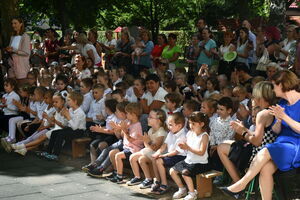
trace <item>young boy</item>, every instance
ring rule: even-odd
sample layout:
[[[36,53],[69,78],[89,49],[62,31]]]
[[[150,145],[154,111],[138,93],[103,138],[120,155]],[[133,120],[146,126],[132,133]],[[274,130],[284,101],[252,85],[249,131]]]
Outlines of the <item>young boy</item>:
[[[169,93],[164,97],[166,102],[165,101],[165,106],[167,115],[172,114],[178,112],[182,111],[181,110],[181,106],[182,98],[180,94],[176,93]]]
[[[104,119],[104,118],[101,111],[104,110],[105,110],[105,106],[104,101],[105,103],[105,98],[103,98],[104,90],[104,86],[100,84],[96,84],[93,88],[92,93],[93,91],[93,98],[89,106],[89,110],[88,111],[86,120],[87,122],[87,129],[88,129],[93,125],[100,124],[102,119],[103,121]]]
[[[233,107],[233,102],[231,98],[227,97],[223,97],[218,101],[218,105],[217,112],[219,116],[213,119],[211,123],[210,124],[210,154],[212,161],[213,166],[212,166],[214,169],[222,171],[222,165],[218,157],[217,151],[216,150],[218,145],[222,143],[226,140],[230,140],[233,139],[234,135],[234,130],[231,128],[230,123],[232,121],[231,116],[232,111]]]
[[[185,118],[183,114],[179,112],[175,112],[177,113],[170,114],[168,118],[168,128],[170,131],[167,136],[163,144],[158,151],[151,156],[155,159],[152,160],[153,168],[156,179],[156,183],[152,187],[151,191],[157,194],[164,194],[168,189],[166,173],[166,168],[170,168],[174,166],[178,162],[184,160],[186,156],[186,152],[180,148],[179,148],[178,144],[185,141],[186,139]]]
[[[58,160],[58,156],[62,149],[64,140],[65,141],[72,141],[72,139],[82,137],[86,128],[86,116],[82,109],[80,107],[83,101],[83,97],[80,93],[76,92],[73,91],[68,94],[67,99],[67,103],[70,108],[69,109],[65,108],[61,111],[61,113],[68,121],[68,126],[69,127],[58,130],[52,132],[47,151],[48,152],[43,155],[49,160]]]
[[[122,160],[126,159],[128,160],[131,154],[140,151],[143,147],[143,145],[142,134],[143,136],[141,123],[139,122],[139,118],[142,112],[142,108],[140,104],[138,103],[129,103],[125,108],[127,118],[130,122],[130,124],[126,123],[125,122],[121,124],[122,129],[123,141],[123,150],[115,149],[109,152],[110,159],[113,165],[114,171],[111,176],[110,176],[106,179],[108,179],[119,184],[123,183],[123,162]]]
[[[113,85],[113,89],[117,89],[115,88],[117,83],[121,82],[122,80],[119,76],[119,71],[118,73],[117,69],[113,69],[109,71],[109,77]]]
[[[185,128],[189,129],[188,118],[193,112],[201,110],[200,109],[200,105],[197,101],[193,100],[188,100],[184,102],[182,112],[185,118],[186,122]]]
[[[191,96],[193,96],[192,90],[187,86],[186,77],[186,75],[182,73],[178,73],[177,75],[176,73],[176,83],[178,87],[181,94],[184,95],[184,99],[189,100],[187,99],[191,99]]]
[[[111,97],[117,101],[119,103],[124,101],[124,94],[122,90],[120,89],[116,89],[112,91],[111,96]]]
[[[83,96],[84,97],[83,102],[81,106],[82,110],[87,114],[89,111],[90,106],[93,100],[93,96],[91,92],[92,86],[93,86],[93,82],[91,78],[84,78],[86,79],[82,79],[80,83],[80,91]]]

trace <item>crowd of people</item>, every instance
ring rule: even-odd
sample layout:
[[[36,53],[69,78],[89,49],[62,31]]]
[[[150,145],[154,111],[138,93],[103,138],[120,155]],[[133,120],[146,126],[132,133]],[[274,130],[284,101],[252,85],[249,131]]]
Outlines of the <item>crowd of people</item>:
[[[189,46],[183,49],[177,45],[177,34],[171,33],[167,36],[160,33],[155,42],[151,41],[151,34],[144,28],[140,28],[136,37],[132,37],[127,27],[122,28],[120,39],[115,39],[113,31],[105,31],[106,41],[98,41],[97,30],[81,31],[65,31],[61,39],[55,30],[50,28],[42,34],[35,32],[31,37],[26,33],[23,20],[15,17],[12,21],[13,32],[9,46],[4,49],[2,69],[6,75],[4,82],[4,92],[1,100],[0,129],[2,133],[1,144],[7,152],[15,152],[25,156],[28,151],[35,151],[38,156],[57,162],[62,149],[75,138],[90,137],[90,162],[81,169],[92,177],[102,177],[103,173],[111,172],[107,179],[118,184],[137,185],[142,189],[150,188],[154,194],[164,194],[170,188],[166,174],[170,174],[179,189],[173,194],[173,198],[196,199],[197,193],[192,178],[196,175],[210,170],[227,171],[232,180],[232,186],[220,188],[224,193],[238,199],[250,181],[258,174],[262,199],[271,200],[274,182],[273,175],[277,170],[289,171],[300,167],[300,95],[299,91],[300,49],[298,42],[300,28],[290,23],[283,32],[276,27],[258,27],[253,31],[248,20],[244,20],[238,30],[230,30],[225,27],[217,34],[212,31],[202,18],[197,23],[197,32],[192,35]],[[124,160],[129,161],[132,171],[132,180],[124,181]],[[220,185],[223,177],[217,177],[213,182]],[[42,146],[43,151],[36,151],[38,146]]]

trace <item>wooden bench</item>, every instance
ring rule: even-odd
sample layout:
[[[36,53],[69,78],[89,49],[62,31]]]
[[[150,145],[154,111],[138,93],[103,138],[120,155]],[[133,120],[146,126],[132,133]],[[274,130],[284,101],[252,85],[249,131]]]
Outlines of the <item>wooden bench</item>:
[[[86,154],[86,145],[90,143],[91,139],[92,138],[85,137],[83,138],[73,139],[72,142],[72,157],[75,158],[84,157]]]
[[[211,197],[213,189],[212,182],[212,178],[213,178],[217,176],[221,176],[222,174],[222,172],[214,170],[212,170],[201,174],[198,174],[196,177],[196,181],[198,196],[198,198],[202,198]]]

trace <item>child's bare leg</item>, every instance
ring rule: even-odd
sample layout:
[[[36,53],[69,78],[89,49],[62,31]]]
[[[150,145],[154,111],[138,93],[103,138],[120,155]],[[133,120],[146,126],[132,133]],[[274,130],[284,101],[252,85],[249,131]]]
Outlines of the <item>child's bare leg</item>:
[[[126,159],[126,157],[124,153],[125,152],[120,152],[116,154],[115,157],[116,166],[117,170],[117,174],[122,175],[123,173],[123,159]]]
[[[138,161],[139,161],[139,163],[143,171],[146,178],[151,179],[152,179],[150,168],[152,165],[150,164],[152,164],[150,159],[146,156],[141,156]]]
[[[163,159],[160,158],[156,160],[156,165],[158,169],[159,175],[161,179],[161,183],[164,185],[167,185],[166,168],[165,170]]]
[[[136,153],[135,153],[131,155],[129,161],[130,159],[130,164],[135,177],[141,178],[139,177],[141,177],[140,172],[138,161],[138,159],[143,155],[139,152],[138,152]]]
[[[192,178],[188,176],[182,175],[183,178],[187,185],[189,192],[194,192],[194,186]]]
[[[152,159],[152,166],[154,173],[154,175],[156,179],[156,181],[159,181],[160,183],[161,179],[158,168],[157,163],[158,159],[161,159],[159,158],[157,159]]]
[[[115,170],[117,170],[117,168],[115,160],[115,155],[120,152],[118,149],[113,149],[115,150],[112,150],[109,152],[109,156],[114,169]]]
[[[183,188],[184,186],[179,175],[178,171],[174,170],[176,169],[171,168],[170,170],[170,174],[172,178],[176,184],[179,188]]]

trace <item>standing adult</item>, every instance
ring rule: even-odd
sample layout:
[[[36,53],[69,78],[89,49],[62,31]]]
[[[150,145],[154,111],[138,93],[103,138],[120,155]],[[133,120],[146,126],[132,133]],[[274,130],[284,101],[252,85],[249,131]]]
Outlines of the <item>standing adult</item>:
[[[105,55],[104,57],[105,63],[105,69],[110,69],[111,67],[111,59],[113,56],[115,52],[115,49],[117,44],[117,40],[113,38],[113,32],[110,30],[109,30],[105,32],[105,36],[107,40],[106,42],[102,43],[100,43],[101,46],[104,51]]]
[[[102,48],[100,42],[98,42],[98,35],[97,30],[93,29],[92,29],[88,31],[88,39],[93,45],[96,49],[96,50],[98,54],[100,58],[102,53]]]
[[[296,35],[295,26],[289,26],[287,29],[287,38],[283,40],[280,44],[280,49],[279,60],[281,64],[281,66],[286,67],[292,66],[293,65],[295,61],[296,47],[297,42],[296,39]]]
[[[197,34],[200,41],[203,40],[202,32],[204,28],[208,28],[207,27],[205,20],[206,19],[200,18],[197,22],[196,26],[197,30],[197,31],[196,35]]]
[[[168,36],[168,44],[163,50],[161,57],[168,60],[169,64],[169,68],[174,71],[177,66],[179,66],[179,64],[178,59],[181,53],[181,49],[180,48],[176,43],[177,39],[177,35],[173,33],[170,33]]]
[[[268,200],[272,200],[273,185],[274,187],[273,175],[278,169],[282,171],[288,171],[300,167],[300,117],[299,113],[300,105],[300,94],[297,90],[299,86],[299,79],[294,73],[288,70],[283,70],[276,73],[272,78],[272,82],[276,96],[283,99],[279,104],[270,108],[270,113],[275,116],[276,122],[272,128],[274,132],[279,134],[275,142],[271,144],[267,144],[266,147],[259,151],[253,160],[245,176],[237,182],[229,187],[223,189],[224,192],[232,196],[239,196],[239,192],[243,190],[252,179],[259,173],[259,182],[262,199]]]
[[[242,63],[248,66],[249,69],[248,59],[249,57],[249,52],[251,49],[251,47],[249,43],[249,30],[247,28],[243,27],[239,29],[239,37],[237,43],[237,58],[236,62],[241,63]]]
[[[18,17],[12,19],[12,25],[13,31],[10,42],[9,46],[4,49],[10,54],[10,58],[9,61],[10,67],[8,70],[8,77],[11,78],[16,78],[19,84],[21,83],[25,83],[27,80],[27,75],[29,71],[30,67],[29,63],[30,51],[30,38],[25,32],[25,28],[24,21],[20,18],[16,18]]]
[[[248,29],[248,36],[249,42],[252,46],[252,49],[249,50],[248,61],[249,68],[251,72],[252,76],[254,72],[256,67],[256,66],[253,64],[257,62],[256,53],[256,36],[251,30],[251,25],[249,21],[248,20],[244,20],[242,23],[242,27],[244,27]]]
[[[57,35],[58,35],[54,29],[50,28],[46,31],[46,40],[44,42],[45,51],[46,63],[50,64],[51,63],[54,61],[56,61],[57,62],[59,57],[58,53],[59,41],[57,39]]]
[[[165,35],[166,34],[159,34],[157,38],[157,43],[154,47],[151,53],[154,68],[157,68],[160,60],[161,55],[163,51],[163,50],[167,44],[167,39]]]

